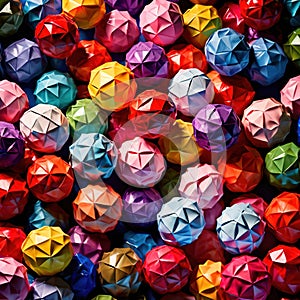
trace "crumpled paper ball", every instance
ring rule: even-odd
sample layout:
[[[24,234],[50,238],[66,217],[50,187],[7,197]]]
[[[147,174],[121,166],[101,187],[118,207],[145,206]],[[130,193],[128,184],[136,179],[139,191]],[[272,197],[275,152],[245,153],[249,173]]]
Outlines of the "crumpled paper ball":
[[[198,299],[203,297],[206,299],[211,299],[213,300],[218,298],[218,292],[220,285],[223,266],[222,262],[215,262],[208,259],[204,264],[200,264],[193,270],[190,281],[190,290],[193,295]]]
[[[133,16],[134,16],[140,13],[144,7],[147,2],[146,0],[105,0],[106,4],[108,4],[111,8],[116,9],[120,11],[127,11]]]
[[[59,108],[49,104],[39,104],[26,111],[23,115],[20,120],[20,130],[28,146],[32,149],[39,152],[46,153],[53,153],[59,151],[67,141],[69,137],[69,124],[67,119],[64,115]]]
[[[180,173],[176,170],[174,168],[168,167],[170,168],[167,168],[163,178],[161,180],[158,184],[159,189],[160,193],[164,198],[167,201],[174,197],[179,196],[178,188]]]
[[[299,42],[300,32],[300,28],[297,28],[289,34],[288,39],[283,45],[283,48],[286,55],[293,64],[299,69],[300,67],[300,59]]]
[[[214,98],[214,86],[210,79],[201,71],[195,68],[194,68],[183,70],[182,68],[174,77],[170,82],[168,89],[169,94],[168,94],[175,104],[178,111],[184,115],[189,116],[195,116],[201,108],[212,102]]]
[[[245,109],[250,105],[253,100],[255,95],[255,91],[246,77],[241,76],[238,74],[230,77],[221,75],[213,70],[207,74],[214,86],[215,95],[214,96],[213,103],[218,104],[224,104],[232,107],[236,113],[240,118],[243,114]]]
[[[136,137],[135,139],[124,142],[119,149],[118,161],[117,162],[116,171],[121,180],[130,185],[140,188],[145,188],[152,187],[159,182],[162,178],[165,172],[166,168],[166,163],[163,156],[157,146],[147,141],[140,137]]]
[[[213,207],[220,199],[223,195],[223,177],[216,169],[213,165],[204,164],[202,165],[198,164],[187,168],[186,171],[181,174],[178,190],[181,196],[198,202],[199,208],[204,209],[208,209]]]
[[[155,224],[157,215],[161,209],[164,201],[159,192],[152,188],[137,189],[135,188],[127,188],[122,197],[123,204],[122,221],[127,222],[130,227],[139,228],[143,229],[148,228]]]
[[[192,8],[187,10],[183,15],[184,23],[184,31],[183,36],[187,42],[191,43],[196,47],[201,49],[204,48],[206,42],[210,35],[222,27],[222,23],[221,19],[218,14],[217,10],[211,5],[207,5],[195,4]]]
[[[35,38],[40,49],[44,54],[50,57],[60,59],[64,59],[70,55],[76,49],[76,45],[79,41],[79,33],[78,28],[75,22],[64,14],[57,15],[48,15],[38,23],[35,29]]]
[[[33,230],[29,233],[22,246],[22,249],[24,260],[27,266],[40,276],[52,276],[62,271],[67,267],[71,260],[73,256],[73,250],[70,241],[70,237],[62,231],[61,227],[55,227],[45,226],[35,230]]]
[[[91,29],[95,27],[103,18],[106,11],[104,0],[62,0],[62,7],[63,13],[75,21],[79,28],[84,29]]]
[[[97,271],[100,279],[101,285],[104,291],[109,294],[115,297],[128,297],[133,294],[137,293],[138,290],[141,285],[142,281],[141,275],[142,269],[142,261],[131,248],[116,248],[110,252],[104,253],[102,260],[99,262]]]
[[[68,69],[74,78],[78,80],[78,81],[89,82],[90,78],[91,71],[101,65],[107,62],[111,62],[113,60],[105,47],[95,40],[82,40],[77,44],[77,48],[73,51],[71,55],[66,58],[66,62]]]
[[[134,74],[136,78],[150,77],[167,78],[169,70],[168,72],[169,63],[167,57],[163,48],[151,42],[139,42],[130,49],[126,55],[126,65]]]
[[[282,9],[282,5],[281,1],[277,0],[266,0],[262,1],[250,0],[239,0],[240,10],[241,10],[241,14],[244,19],[245,24],[257,30],[263,31],[272,27],[280,20],[281,13]]]
[[[114,111],[122,108],[123,106],[134,98],[136,92],[137,86],[135,81],[133,72],[128,68],[114,61],[115,62],[107,62],[92,70],[88,87],[89,92],[91,97],[93,101],[103,109],[110,111]]]
[[[153,0],[150,4],[146,5],[140,15],[140,23],[141,31],[146,40],[151,41],[160,46],[164,47],[172,44],[182,35],[183,31],[183,19],[181,11],[179,6],[175,3],[169,1],[157,0]]]
[[[113,10],[105,15],[101,22],[96,26],[95,31],[95,39],[101,43],[109,52],[113,53],[126,52],[136,43],[140,36],[140,32],[135,19],[126,11]]]
[[[224,298],[233,300],[244,299],[250,300],[252,299],[263,300],[267,299],[271,289],[271,277],[268,272],[266,267],[260,259],[256,257],[245,255],[243,255],[238,257],[234,257],[224,268],[222,272],[222,276],[220,286],[221,289],[224,294]]]
[[[288,192],[283,192],[272,200],[265,212],[264,216],[268,226],[272,229],[272,231],[277,239],[283,242],[288,243],[296,243],[300,238],[300,194]]]
[[[12,177],[11,175],[0,173],[0,219],[1,221],[10,219],[22,213],[26,205],[28,200],[28,196],[29,192],[26,183],[26,181],[21,178],[17,176]]]
[[[176,292],[181,290],[188,282],[191,271],[191,267],[189,261],[184,253],[181,249],[166,245],[162,245],[154,248],[147,253],[143,266],[143,273],[146,281],[150,286],[153,290],[159,294],[163,294]]]
[[[29,108],[29,102],[26,94],[20,87],[20,86],[13,82],[6,80],[2,80],[0,83],[0,117],[1,121],[12,123],[17,123],[25,111]]]
[[[221,216],[217,220],[217,225],[216,229],[220,243],[225,250],[230,253],[236,255],[247,253],[251,253],[260,246],[264,237],[265,231],[265,223],[261,217],[257,214],[255,212],[250,204],[243,203],[239,203],[229,207],[225,208]]]
[[[267,153],[265,158],[266,172],[267,178],[270,184],[280,189],[293,189],[298,187],[300,183],[300,163],[299,158],[300,152],[300,148],[291,142],[283,145],[278,146]]]
[[[63,73],[59,71],[55,70],[43,74],[37,81],[36,86],[34,93],[36,100],[36,104],[50,104],[55,106],[62,110],[65,109],[71,105],[75,99],[77,93],[77,89],[74,81],[68,73]]]
[[[257,147],[270,148],[277,144],[282,143],[290,132],[291,120],[290,116],[287,112],[282,104],[273,98],[268,98],[264,99],[255,101],[246,108],[243,115],[242,122],[247,139],[254,145]]]
[[[73,202],[73,212],[75,221],[83,228],[88,231],[92,232],[96,232],[103,233],[113,230],[116,226],[122,214],[122,200],[119,194],[114,191],[110,186],[99,185],[88,185],[80,190],[76,198]]]
[[[271,276],[272,282],[272,286],[282,292],[292,295],[297,295],[300,291],[300,280],[299,276],[300,262],[300,251],[298,247],[292,246],[283,245],[279,245],[271,249],[263,260],[264,263],[267,267],[267,269]]]
[[[205,47],[205,54],[208,62],[211,67],[222,75],[227,76],[232,76],[238,73],[247,67],[249,63],[250,52],[250,48],[245,40],[245,36],[241,34],[230,28],[223,28],[218,30],[211,35],[206,42]]]
[[[27,83],[31,81],[35,78],[41,75],[44,71],[47,65],[47,61],[45,56],[41,52],[37,44],[27,39],[23,38],[9,45],[4,51],[4,62],[6,74],[14,81],[22,83]]]
[[[250,45],[252,53],[252,58],[246,70],[249,76],[251,81],[256,82],[263,86],[267,86],[275,82],[284,76],[286,68],[288,61],[287,57],[280,46],[277,43],[265,38],[260,38],[253,41]]]
[[[157,221],[159,234],[166,244],[174,246],[183,246],[191,243],[197,239],[202,232],[205,226],[205,222],[203,213],[201,209],[199,209],[197,202],[192,200],[188,198],[179,197],[175,197],[163,205],[160,211],[157,215]]]
[[[30,290],[30,286],[28,281],[27,270],[25,266],[11,257],[0,257],[0,299],[19,300],[25,300]]]
[[[223,152],[225,151],[237,142],[239,135],[241,131],[241,123],[239,118],[231,107],[221,104],[209,104],[200,109],[195,117],[192,122],[194,129],[194,135],[199,146],[209,151],[216,152]]]
[[[17,164],[22,158],[24,156],[25,142],[19,130],[17,130],[13,124],[5,122],[0,121],[0,169],[5,168],[9,168]]]
[[[291,115],[292,117],[296,119],[296,118],[300,117],[300,74],[299,76],[293,77],[289,79],[289,80],[280,93],[281,95],[281,102],[287,110]]]

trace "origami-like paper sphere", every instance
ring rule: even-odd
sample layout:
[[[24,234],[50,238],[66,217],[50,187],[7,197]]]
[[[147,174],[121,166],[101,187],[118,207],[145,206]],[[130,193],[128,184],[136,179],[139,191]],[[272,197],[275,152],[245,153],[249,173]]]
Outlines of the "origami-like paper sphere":
[[[52,276],[62,271],[67,267],[71,260],[73,256],[73,250],[70,241],[70,237],[61,230],[61,228],[57,227],[44,226],[44,227],[34,230],[29,233],[22,246],[22,250],[24,258],[26,265],[32,269],[36,273],[40,276]]]
[[[153,42],[156,44],[164,47],[172,44],[182,35],[183,31],[183,19],[182,14],[178,5],[169,1],[157,0],[153,0],[150,4],[146,5],[140,15],[140,25],[143,36],[148,40]]]
[[[30,287],[28,280],[26,267],[11,257],[0,258],[0,298],[4,299],[15,300],[25,300],[28,294]]]
[[[9,45],[4,51],[4,62],[6,73],[13,81],[24,83],[27,83],[31,81],[35,78],[43,73],[46,67],[47,63],[45,56],[41,52],[37,44],[24,38]]]
[[[261,243],[264,237],[265,223],[258,214],[257,215],[250,204],[243,203],[239,203],[229,207],[228,207],[223,211],[221,216],[217,220],[217,226],[216,230],[221,244],[224,249],[230,253],[237,255],[237,254],[250,253],[257,249]]]
[[[300,237],[300,194],[293,193],[287,192],[282,192],[279,196],[275,197],[267,208],[264,215],[268,226],[272,229],[272,231],[278,240],[288,243],[296,243]]]
[[[211,208],[219,201],[223,194],[223,177],[216,169],[213,165],[204,164],[204,165],[197,164],[197,165],[188,168],[181,176],[180,183],[178,189],[181,196],[198,202],[198,206],[202,209],[207,209]]]
[[[62,7],[63,13],[68,16],[76,22],[79,28],[84,29],[90,29],[95,27],[95,25],[99,23],[103,18],[106,11],[105,6],[104,0],[62,0]]]
[[[289,79],[287,83],[281,91],[281,102],[284,106],[291,114],[292,118],[296,118],[300,117],[300,75]]]
[[[293,143],[288,143],[283,145],[278,146],[267,153],[265,158],[266,170],[267,177],[271,185],[272,185],[278,188],[291,189],[297,188],[300,183],[300,163],[299,158],[300,152],[300,148]]]
[[[20,130],[27,144],[31,149],[44,153],[53,153],[59,151],[67,141],[69,137],[69,124],[67,118],[63,114],[60,109],[52,105],[48,104],[40,104],[33,107],[24,113],[20,120]]]
[[[94,185],[89,185],[81,189],[73,203],[73,208],[74,218],[77,223],[83,228],[88,231],[93,232],[97,232],[104,233],[113,230],[116,226],[121,216],[122,212],[122,200],[119,194],[117,193],[109,186],[99,185],[92,186]]]
[[[101,177],[106,178],[110,177],[117,163],[117,155],[118,153],[115,144],[103,135],[98,133],[91,133],[85,134],[85,133],[80,135],[78,139],[70,146],[70,152],[72,156],[72,167],[77,178],[83,181],[88,180],[92,182],[98,181]]]
[[[134,98],[137,89],[136,83],[133,79],[134,75],[128,68],[114,61],[115,62],[108,62],[92,70],[88,88],[91,97],[94,102],[102,108],[109,111],[113,111],[121,108],[128,102]]]
[[[106,47],[108,51],[114,53],[125,52],[129,50],[137,41],[140,35],[140,32],[135,19],[129,15],[128,11],[123,11],[113,10],[104,16],[103,20],[96,26],[95,35],[95,39],[99,41],[102,45]]]
[[[210,71],[207,75],[213,83],[215,93],[213,103],[218,104],[224,104],[232,107],[236,114],[240,117],[242,116],[244,111],[250,104],[254,98],[255,92],[253,88],[247,78],[237,74],[230,77],[221,75],[215,71]]]
[[[163,204],[163,200],[160,194],[153,188],[140,189],[128,188],[124,193],[122,198],[123,204],[122,221],[127,222],[135,228],[146,228],[155,224],[156,222],[157,213],[160,211]]]
[[[289,114],[287,113],[282,104],[273,98],[264,99],[255,101],[249,106],[245,109],[242,121],[244,128],[245,133],[249,141],[257,147],[270,148],[277,144],[283,142],[289,133],[291,124],[291,119]]]
[[[70,75],[66,73],[62,73],[58,71],[54,70],[43,74],[37,82],[34,94],[36,98],[36,104],[50,104],[55,106],[61,109],[65,109],[72,104],[75,99],[77,93],[77,89],[75,84],[73,80]]]
[[[157,215],[158,230],[162,239],[164,240],[164,242],[173,246],[183,246],[191,243],[199,237],[203,230],[205,225],[204,215],[201,209],[199,209],[197,202],[189,199],[189,198],[178,197],[174,197],[169,201],[162,206],[161,211]]]
[[[297,68],[300,68],[300,59],[299,42],[300,32],[300,28],[298,28],[291,32],[286,43],[283,45],[284,51],[287,56],[293,63]]]
[[[252,59],[247,67],[247,71],[249,75],[251,81],[256,82],[264,86],[267,86],[275,82],[284,76],[288,60],[281,47],[276,43],[268,39],[260,38],[251,43],[252,54]]]
[[[195,116],[201,108],[212,102],[214,97],[214,86],[210,79],[201,71],[192,67],[191,69],[181,70],[177,73],[171,81],[168,89],[169,93],[169,97],[172,99],[175,104],[178,111],[187,116]]]
[[[233,76],[241,71],[249,64],[250,48],[246,42],[244,36],[234,30],[230,28],[224,28],[219,30],[218,30],[211,35],[207,41],[205,47],[205,53],[207,61],[214,70],[218,71],[221,75],[228,76]]]
[[[300,260],[300,252],[299,248],[292,246],[283,245],[279,245],[270,250],[266,256],[263,261],[267,267],[267,269],[271,276],[272,280],[272,285],[277,289],[283,292],[293,295],[297,295],[300,291],[300,280],[299,276]]]
[[[116,9],[120,11],[127,11],[133,16],[134,16],[141,12],[145,5],[147,1],[145,0],[105,0],[106,4],[107,4],[114,9]]]
[[[178,188],[180,173],[176,170],[172,168],[167,168],[163,178],[162,179],[158,184],[160,193],[164,198],[167,201],[174,197],[179,196]]]
[[[155,77],[164,78],[168,77],[168,69],[169,63],[165,53],[165,50],[161,47],[151,42],[139,42],[130,49],[126,55],[126,65],[134,74],[135,78],[151,77]]]
[[[17,32],[23,21],[23,16],[22,5],[20,1],[18,0],[4,0],[1,2],[0,13],[0,37],[7,37],[13,35]]]
[[[105,47],[103,46],[95,40],[82,40],[77,44],[77,48],[73,51],[71,55],[66,58],[66,63],[70,72],[75,79],[85,82],[89,82],[90,78],[91,71],[97,67],[107,62],[112,61],[111,57]]]
[[[115,297],[129,297],[129,295],[134,294],[138,291],[142,281],[141,274],[142,268],[142,264],[141,260],[131,248],[115,248],[113,251],[104,253],[103,257],[98,266],[98,272],[103,290],[107,293]]]
[[[266,266],[263,263],[259,258],[246,255],[243,255],[238,257],[233,258],[230,263],[225,266],[222,272],[222,276],[221,280],[220,287],[224,293],[225,299],[230,299],[234,300],[243,299],[249,299],[266,300],[270,292],[271,286],[271,277],[267,270]]]
[[[160,294],[172,293],[179,291],[187,284],[191,270],[190,264],[187,258],[182,250],[171,246],[163,245],[154,248],[147,253],[146,257],[144,262],[143,269],[144,276],[146,281],[154,291]]]
[[[35,38],[39,46],[41,51],[48,56],[54,58],[60,59],[64,59],[70,55],[75,49],[76,45],[79,41],[79,33],[78,28],[75,22],[64,14],[60,14],[58,15],[49,15],[39,22],[35,29]]]
[[[198,69],[204,73],[208,72],[207,71],[207,63],[205,55],[202,51],[191,44],[187,45],[183,44],[179,44],[172,47],[167,54],[168,59],[169,63],[169,75],[171,79],[176,75],[178,71],[187,69],[194,68]]]
[[[28,200],[28,190],[26,185],[26,181],[20,178],[11,176],[0,172],[0,219],[1,221],[10,219],[22,213]]]
[[[210,5],[206,5],[196,4],[192,8],[187,10],[183,15],[184,22],[184,26],[185,26],[183,35],[186,40],[193,45],[198,48],[204,48],[206,42],[210,35],[222,27],[222,21],[218,15],[217,11],[214,7]]]
[[[282,7],[281,1],[277,0],[266,0],[262,1],[250,0],[239,0],[240,10],[241,8],[241,14],[244,19],[245,24],[257,30],[263,31],[270,28],[276,24],[280,19]]]
[[[20,131],[15,128],[14,125],[9,123],[0,121],[0,169],[7,168],[11,167],[19,162],[22,158],[24,154],[25,143]]]
[[[132,186],[136,187],[141,188],[151,187],[158,183],[162,178],[164,174],[166,167],[166,163],[162,155],[157,146],[143,139],[143,138],[138,137],[134,139],[124,142],[119,149],[119,153],[117,165],[116,169],[117,173],[121,180]]]
[[[129,104],[129,114],[128,118],[132,123],[137,136],[142,136],[146,138],[154,139],[167,134],[169,132],[175,121],[176,115],[176,109],[175,105],[168,95],[155,90],[146,90],[140,94],[133,100]]]
[[[204,264],[200,264],[193,270],[190,281],[190,289],[191,293],[195,295],[196,298],[200,298],[205,297],[205,299],[213,299],[211,300],[217,299],[218,291],[220,286],[221,278],[221,274],[223,267],[222,262],[215,262],[208,259]]]

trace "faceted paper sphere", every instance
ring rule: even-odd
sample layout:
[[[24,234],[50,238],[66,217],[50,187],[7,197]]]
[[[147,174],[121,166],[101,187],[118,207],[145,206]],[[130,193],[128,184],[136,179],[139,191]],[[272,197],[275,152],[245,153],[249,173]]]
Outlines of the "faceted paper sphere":
[[[205,47],[205,53],[207,60],[211,67],[222,75],[227,76],[232,76],[238,73],[244,69],[248,65],[249,61],[250,52],[250,48],[245,40],[245,36],[241,34],[230,28],[224,28],[219,30],[218,30],[211,35],[207,41]]]
[[[279,196],[275,197],[267,208],[264,216],[268,226],[272,229],[272,231],[278,240],[288,243],[296,243],[300,238],[300,194],[293,193],[287,192],[282,192]]]
[[[140,25],[142,33],[146,40],[154,42],[156,44],[164,47],[172,44],[182,35],[183,31],[183,21],[182,14],[178,5],[178,4],[169,1],[157,0],[153,0],[150,4],[146,5],[140,15]]]
[[[178,189],[181,196],[198,202],[198,206],[202,209],[208,209],[213,207],[220,199],[223,195],[223,180],[222,176],[216,169],[213,165],[206,164],[202,165],[198,164],[198,165],[190,167],[181,175],[180,183]]]
[[[67,141],[69,137],[69,124],[67,119],[64,115],[59,108],[49,104],[39,104],[26,111],[23,115],[20,120],[20,130],[27,144],[31,149],[44,153],[53,153],[59,151]]]
[[[30,290],[30,286],[28,281],[27,270],[25,266],[17,261],[11,257],[0,258],[0,299],[19,300],[25,300]]]
[[[0,120],[6,122],[11,123],[17,123],[25,111],[29,108],[29,102],[26,94],[16,83],[6,80],[2,80],[0,83]]]
[[[219,17],[216,9],[212,5],[207,5],[195,4],[192,8],[187,10],[183,15],[184,23],[184,31],[183,36],[187,42],[191,43],[196,47],[201,49],[204,48],[206,42],[210,35],[222,27],[222,23],[220,17]]]
[[[160,294],[173,293],[181,290],[188,282],[189,276],[191,271],[191,267],[189,262],[187,258],[182,250],[171,246],[163,245],[154,248],[147,253],[143,266],[143,270],[144,276],[146,281],[154,291]]]
[[[125,52],[129,50],[137,41],[140,35],[140,32],[135,19],[131,17],[127,11],[123,11],[113,10],[104,16],[103,20],[96,26],[95,35],[95,39],[99,41],[110,52],[114,53]]]
[[[41,52],[37,44],[27,39],[24,38],[9,45],[4,51],[4,61],[6,73],[12,80],[22,83],[27,83],[31,81],[43,73],[47,65],[47,61],[45,57]]]
[[[160,211],[157,216],[158,230],[162,239],[168,244],[174,246],[183,246],[191,243],[199,237],[203,230],[205,225],[204,215],[201,209],[199,209],[197,202],[187,198],[179,197],[175,197],[163,205]]]
[[[97,232],[104,233],[113,230],[116,226],[121,216],[122,212],[122,200],[119,194],[116,193],[110,186],[106,186],[98,184],[94,186],[92,185],[88,185],[80,190],[76,198],[73,203],[73,212],[75,221],[83,228],[88,231],[93,232]]]
[[[246,253],[250,253],[259,247],[264,237],[265,223],[260,216],[256,214],[250,204],[243,203],[239,203],[229,207],[228,207],[223,211],[221,216],[217,220],[217,226],[216,230],[221,244],[224,249],[230,253],[236,255]]]
[[[79,41],[79,33],[78,28],[75,22],[71,19],[65,15],[62,14],[58,15],[49,15],[39,22],[35,29],[35,38],[39,46],[41,51],[46,55],[50,57],[60,59],[64,59],[70,55],[76,49],[76,45]]]
[[[126,65],[134,74],[136,78],[151,77],[168,78],[168,69],[169,63],[165,53],[165,50],[161,47],[151,42],[139,42],[130,49],[126,55]]]
[[[283,142],[289,133],[291,124],[291,119],[289,114],[287,113],[282,104],[273,98],[268,98],[264,99],[255,101],[249,106],[245,109],[242,121],[244,128],[246,136],[251,143],[257,147],[270,148],[277,144]]]
[[[142,269],[142,264],[141,260],[132,249],[128,248],[115,248],[113,251],[104,253],[103,257],[98,266],[98,273],[103,290],[107,293],[115,297],[129,297],[129,295],[137,293],[142,281],[141,275]]]
[[[71,55],[66,58],[66,63],[70,72],[75,79],[85,82],[89,82],[90,78],[91,71],[97,67],[107,62],[112,61],[111,57],[105,47],[103,46],[95,40],[82,40],[77,44],[77,48],[73,51]]]
[[[70,241],[70,237],[61,230],[61,228],[57,227],[44,226],[44,227],[31,231],[28,235],[22,246],[22,250],[24,258],[25,263],[36,273],[40,276],[52,276],[62,271],[67,267],[71,260],[73,255],[73,250]]]
[[[266,300],[270,292],[271,286],[271,277],[267,270],[266,266],[263,263],[259,258],[246,255],[243,255],[238,257],[233,258],[230,263],[225,266],[222,272],[222,276],[220,286],[221,289],[224,294],[225,299],[237,300],[240,299],[249,299]]]
[[[121,180],[130,185],[140,188],[152,187],[161,180],[164,174],[166,168],[166,164],[162,154],[157,147],[153,144],[143,139],[143,138],[138,137],[134,139],[124,142],[119,149],[118,161],[117,164],[116,171]]]
[[[288,38],[287,42],[283,45],[284,51],[287,56],[292,63],[299,69],[300,67],[300,59],[299,46],[300,28],[298,28],[293,31],[292,31],[288,37]]]
[[[134,16],[141,12],[145,5],[147,1],[145,0],[105,0],[106,4],[107,4],[114,9],[116,9],[120,11],[127,11],[133,16]]]
[[[265,159],[267,179],[269,180],[270,184],[278,188],[282,189],[293,189],[298,187],[300,183],[300,164],[299,162],[300,148],[293,143],[289,143],[282,145],[278,146],[267,153]]]
[[[169,97],[172,99],[176,106],[176,109],[184,115],[189,116],[195,116],[201,108],[212,102],[214,97],[214,86],[210,79],[201,71],[192,67],[191,69],[181,70],[177,73],[171,81],[168,89],[169,93]]]

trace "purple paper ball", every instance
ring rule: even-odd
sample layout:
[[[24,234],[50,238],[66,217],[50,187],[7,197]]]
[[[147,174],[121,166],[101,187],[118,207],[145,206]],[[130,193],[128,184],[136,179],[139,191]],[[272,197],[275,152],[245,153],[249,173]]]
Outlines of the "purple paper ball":
[[[105,0],[105,1],[112,9],[116,9],[120,11],[127,11],[133,16],[134,16],[141,12],[147,2],[147,0]]]

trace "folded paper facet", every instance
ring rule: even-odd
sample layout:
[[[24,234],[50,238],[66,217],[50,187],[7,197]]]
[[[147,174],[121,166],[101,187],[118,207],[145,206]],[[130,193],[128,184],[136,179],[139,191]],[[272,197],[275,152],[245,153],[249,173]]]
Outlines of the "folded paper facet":
[[[288,37],[288,39],[284,45],[283,44],[284,51],[287,56],[292,63],[299,69],[300,67],[300,51],[299,42],[300,32],[300,28],[298,28],[293,31],[292,31]]]
[[[145,5],[147,1],[145,0],[105,0],[106,5],[107,4],[114,9],[116,9],[120,11],[127,11],[133,16],[134,16],[141,12]]]

